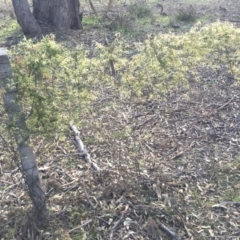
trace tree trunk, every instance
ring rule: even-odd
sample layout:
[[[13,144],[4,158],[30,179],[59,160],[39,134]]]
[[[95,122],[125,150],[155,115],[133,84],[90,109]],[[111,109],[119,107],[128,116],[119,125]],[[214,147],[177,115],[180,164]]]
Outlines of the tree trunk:
[[[29,5],[27,0],[12,0],[14,8],[15,13],[17,18],[17,20],[23,31],[24,35],[29,36],[35,36],[39,34],[41,34],[41,29],[36,20],[33,16],[30,10]]]
[[[17,20],[23,31],[24,35],[32,37],[41,34],[41,26],[45,27],[48,26],[58,29],[62,30],[73,29],[82,29],[82,12],[81,15],[79,10],[80,6],[79,0],[33,0],[33,15],[31,12],[29,7],[28,0],[12,0]]]
[[[44,227],[48,224],[48,213],[45,200],[45,194],[42,188],[39,176],[36,162],[34,154],[32,149],[29,145],[29,133],[25,121],[25,117],[20,107],[17,102],[18,91],[17,87],[13,85],[11,80],[12,76],[12,72],[7,54],[5,50],[0,48],[0,88],[5,89],[5,94],[3,98],[4,102],[4,106],[9,118],[9,126],[10,126],[17,145],[17,149],[20,157],[23,174],[25,178],[28,189],[29,194],[34,206],[34,214],[37,225]]]
[[[37,21],[57,28],[58,29],[82,29],[81,18],[81,16],[79,10],[80,7],[79,0],[33,0],[33,14]]]

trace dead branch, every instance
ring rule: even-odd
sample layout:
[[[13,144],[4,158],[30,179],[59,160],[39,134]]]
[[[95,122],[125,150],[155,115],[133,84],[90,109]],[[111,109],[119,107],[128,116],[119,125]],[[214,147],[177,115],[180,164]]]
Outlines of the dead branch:
[[[210,113],[205,117],[210,117],[216,114],[221,110],[232,102],[239,94],[238,94],[234,96],[230,99],[230,100],[221,106],[216,109],[216,110],[211,113]]]
[[[77,146],[80,152],[84,158],[85,161],[89,163],[94,170],[99,171],[100,171],[100,169],[97,164],[91,161],[90,155],[87,151],[82,141],[79,136],[80,134],[80,133],[74,125],[70,125],[71,130],[73,131],[75,135],[75,139],[77,143]]]
[[[89,195],[86,189],[84,181],[83,180],[81,181],[84,189],[84,192],[88,202],[92,207],[94,210],[96,208],[91,201],[89,197]]]
[[[111,58],[110,60],[109,60],[112,73],[112,76],[115,77],[116,75],[116,74],[113,61]]]
[[[218,108],[217,111],[221,110],[222,109],[233,101],[233,99],[237,97],[239,95],[236,95],[234,96],[227,102]]]
[[[113,5],[114,0],[109,0],[108,3],[107,7],[105,11],[104,16],[105,17],[109,20],[111,21],[112,19],[107,15],[111,8],[112,8],[112,3]]]
[[[116,75],[115,68],[114,67],[114,63],[113,59],[109,59],[110,67],[111,67],[112,75],[114,78]],[[107,37],[105,37],[104,42],[104,44],[108,47],[110,45],[109,41]]]
[[[98,16],[97,12],[91,0],[89,0],[89,3],[92,10],[96,16]]]
[[[190,145],[190,146],[183,150],[176,153],[176,154],[169,158],[169,162],[170,161],[182,156],[182,155],[193,147],[195,143],[195,141],[193,141]]]
[[[92,222],[94,220],[91,219],[89,220],[88,220],[84,223],[83,224],[76,227],[68,231],[68,233],[70,233],[80,228],[81,228],[86,225]]]
[[[112,229],[110,235],[110,240],[114,239],[113,238],[113,234],[116,229],[121,222],[122,222],[124,215],[123,213],[120,218],[115,224]]]
[[[176,233],[171,230],[166,226],[158,221],[158,225],[160,229],[166,232],[168,236],[169,235],[172,239],[176,240],[180,240],[180,238]]]

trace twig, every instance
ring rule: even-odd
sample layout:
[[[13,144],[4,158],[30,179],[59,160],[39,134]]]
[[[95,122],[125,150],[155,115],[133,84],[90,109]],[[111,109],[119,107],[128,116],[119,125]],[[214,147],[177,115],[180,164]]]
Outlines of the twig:
[[[112,76],[115,77],[116,75],[115,68],[114,67],[114,63],[113,59],[110,58],[109,61],[112,73]],[[107,37],[105,37],[104,42],[104,43],[108,48],[110,44],[109,45],[109,41]]]
[[[77,146],[79,150],[82,154],[84,158],[85,161],[89,163],[94,170],[99,171],[100,171],[100,169],[96,163],[92,162],[90,158],[90,154],[87,151],[82,141],[79,136],[80,134],[80,133],[74,125],[70,125],[71,128],[75,135],[75,139],[77,143]]]
[[[110,10],[112,6],[113,0],[109,0],[107,7],[107,9],[106,9],[103,17],[105,17],[109,20],[111,21],[112,19],[107,15]]]
[[[95,208],[95,207],[91,201],[89,197],[89,195],[86,189],[84,181],[83,180],[81,181],[83,186],[85,195],[87,199],[87,200],[92,207],[94,210]]]
[[[113,2],[113,0],[109,0],[108,3],[107,10],[106,8],[105,15],[110,11],[110,10],[112,6]]]
[[[158,221],[159,227],[159,228],[167,233],[172,239],[176,240],[180,240],[180,238],[176,233],[171,230],[166,226]]]
[[[143,126],[144,125],[145,125],[152,120],[154,119],[151,117],[147,119],[138,125],[133,127],[133,130],[137,130]]]
[[[239,202],[225,201],[223,202],[221,202],[220,205],[231,205],[240,206],[240,202]]]
[[[110,235],[110,240],[114,239],[113,238],[113,234],[116,229],[121,222],[122,222],[124,215],[123,213],[120,218],[115,224],[112,229]]]
[[[222,109],[230,103],[231,103],[233,99],[237,96],[239,95],[236,95],[234,96],[227,102],[218,108],[217,111],[218,111]]]
[[[112,76],[115,77],[116,77],[116,71],[115,73],[114,63],[112,59],[109,60],[112,73]]]
[[[238,231],[234,233],[233,232],[233,236],[239,236],[240,235],[240,231]]]
[[[96,16],[98,16],[98,15],[94,6],[91,0],[89,0],[89,3],[91,8]]]
[[[96,216],[96,218],[103,222],[107,225],[109,226],[109,222],[105,220],[100,217]]]
[[[218,109],[213,112],[208,114],[206,117],[209,117],[217,113],[225,107],[232,102],[234,98],[235,98],[240,94],[236,94],[238,95],[233,96],[230,100],[221,106],[217,108]]]
[[[57,147],[58,151],[59,149],[65,156],[67,153],[62,147],[58,145]]]
[[[83,224],[76,227],[68,231],[68,233],[70,233],[88,224],[92,222],[94,220],[91,219],[89,220],[88,220],[84,223]]]
[[[169,162],[170,161],[182,156],[185,152],[191,149],[194,145],[195,141],[193,141],[190,145],[190,146],[183,150],[178,152],[173,156],[169,158]]]

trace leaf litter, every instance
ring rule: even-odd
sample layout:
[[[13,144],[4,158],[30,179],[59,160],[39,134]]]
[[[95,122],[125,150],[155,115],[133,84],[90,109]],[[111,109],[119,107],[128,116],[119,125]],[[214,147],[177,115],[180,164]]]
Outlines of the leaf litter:
[[[80,136],[93,162],[85,161],[76,141],[74,132],[70,130],[66,140],[56,141],[50,146],[43,144],[37,147],[36,156],[40,157],[39,168],[48,198],[47,202],[51,215],[51,228],[47,233],[43,233],[40,239],[55,239],[64,233],[70,239],[77,235],[85,236],[89,239],[206,239],[212,237],[217,238],[236,239],[239,234],[240,181],[239,137],[240,129],[239,122],[240,102],[239,87],[229,83],[229,77],[223,72],[217,76],[210,72],[218,84],[212,86],[203,75],[201,82],[192,82],[190,98],[186,99],[182,91],[171,91],[164,102],[160,99],[141,101],[135,103],[124,101],[122,102],[108,90],[101,97],[111,99],[107,107],[104,99],[99,99],[94,103],[86,118],[81,120]],[[25,186],[18,169],[6,168],[3,164],[1,183],[1,236],[5,235],[8,228],[14,228],[14,224],[20,225],[30,206],[30,200],[25,190]],[[17,229],[18,234],[24,229]],[[5,152],[7,147],[5,142]]]
[[[45,232],[39,231],[25,224],[31,204],[25,188],[24,182],[14,162],[9,163],[9,159],[13,158],[12,143],[1,138],[0,173],[1,173],[0,186],[1,191],[0,238],[5,239],[14,232],[16,239],[22,239],[23,232],[28,231],[28,239],[179,239],[238,239],[240,234],[240,184],[240,148],[240,101],[239,86],[234,85],[234,80],[223,70],[219,71],[200,69],[201,81],[197,82],[191,79],[190,93],[187,98],[185,92],[178,90],[170,92],[164,101],[160,98],[149,100],[141,99],[137,102],[123,101],[108,89],[93,103],[89,112],[81,121],[80,133],[80,137],[91,157],[91,162],[87,161],[81,149],[79,150],[74,131],[70,130],[64,139],[34,141],[36,155],[39,160],[39,169],[47,196],[47,202],[51,217],[49,229]]]

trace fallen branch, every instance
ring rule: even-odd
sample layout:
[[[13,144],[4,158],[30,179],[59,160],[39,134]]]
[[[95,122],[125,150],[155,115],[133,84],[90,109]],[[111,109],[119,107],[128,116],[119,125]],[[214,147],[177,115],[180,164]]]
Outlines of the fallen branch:
[[[110,58],[109,61],[112,73],[112,76],[115,77],[116,76],[116,72],[115,71],[113,59]],[[107,37],[105,37],[104,42],[104,43],[108,48],[109,46],[110,45]]]
[[[169,235],[172,239],[176,240],[180,240],[180,238],[176,233],[171,230],[166,226],[158,221],[158,225],[160,229],[166,232],[168,236]]]
[[[226,201],[222,202],[221,201],[220,205],[231,205],[240,206],[240,202]]]
[[[234,98],[235,98],[240,94],[236,94],[238,95],[233,96],[230,100],[218,108],[217,111],[219,111],[225,107],[232,102]]]
[[[208,114],[204,117],[210,117],[214,115],[215,114],[216,114],[221,110],[232,102],[239,94],[238,94],[234,96],[230,99],[230,100],[221,106],[216,109],[216,110],[211,113]]]
[[[113,238],[113,234],[116,229],[118,226],[123,220],[124,214],[122,214],[120,218],[115,224],[112,229],[110,235],[110,240],[114,239]]]
[[[68,233],[70,233],[80,228],[81,228],[86,225],[92,222],[94,220],[91,219],[89,220],[88,220],[84,223],[83,224],[76,227],[68,231]]]
[[[107,15],[110,10],[112,7],[112,5],[114,1],[113,0],[109,0],[107,7],[107,9],[106,9],[103,17],[105,17],[109,20],[112,21],[112,19]]]
[[[193,141],[190,145],[190,146],[183,150],[178,152],[174,155],[167,160],[170,161],[182,156],[182,155],[193,147],[195,143],[195,141]]]
[[[89,163],[94,170],[99,171],[100,171],[100,169],[97,164],[91,161],[90,155],[87,151],[82,141],[79,136],[80,136],[80,133],[74,125],[70,125],[71,130],[73,131],[75,135],[75,139],[77,143],[77,146],[81,154],[82,155],[84,160]]]
[[[84,192],[88,202],[92,207],[94,210],[96,208],[91,201],[89,197],[89,195],[86,189],[84,181],[83,180],[81,181],[84,189]]]

